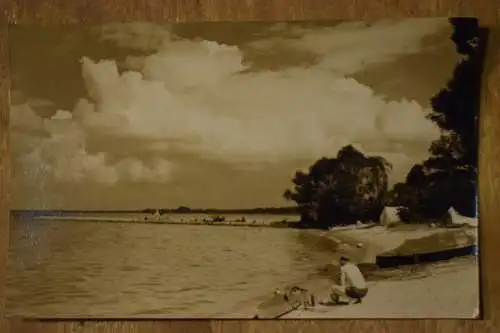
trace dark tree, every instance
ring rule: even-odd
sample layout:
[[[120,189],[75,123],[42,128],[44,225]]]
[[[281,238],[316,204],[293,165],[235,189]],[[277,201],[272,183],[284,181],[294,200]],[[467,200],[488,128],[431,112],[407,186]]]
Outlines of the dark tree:
[[[456,51],[464,57],[457,65],[447,86],[435,95],[431,100],[433,110],[428,116],[442,131],[441,138],[433,142],[429,150],[432,156],[421,164],[417,165],[409,172],[405,184],[406,188],[398,187],[399,203],[403,206],[400,214],[403,219],[415,220],[422,219],[437,218],[446,213],[449,208],[453,207],[462,214],[468,216],[476,216],[476,200],[478,149],[478,133],[477,129],[480,101],[481,80],[487,36],[487,30],[479,27],[477,19],[469,18],[454,18],[449,21],[453,27],[453,33],[451,37],[456,46]]]
[[[488,29],[480,28],[477,20],[470,18],[454,18],[450,20],[454,30],[451,38],[455,43],[457,52],[464,56],[455,69],[453,75],[446,88],[442,90],[431,100],[433,111],[428,117],[444,131],[442,137],[431,145],[430,151],[433,156],[424,162],[425,167],[433,173],[432,180],[439,188],[450,187],[446,192],[450,194],[450,203],[458,211],[468,216],[475,216],[476,210],[475,200],[476,196],[478,156],[478,133],[477,129],[480,103],[481,78],[484,62]]]
[[[455,194],[449,191],[453,190],[449,179],[442,179],[443,174],[439,173],[430,173],[425,165],[417,164],[411,169],[406,178],[404,183],[397,183],[389,194],[390,203],[400,207],[399,212],[400,217],[403,221],[411,223],[427,222],[430,220],[441,220],[446,217],[447,212],[452,203],[451,199]]]
[[[336,158],[321,158],[312,165],[307,173],[298,171],[292,180],[294,187],[286,191],[284,195],[286,199],[296,201],[301,218],[302,227],[327,228],[333,225],[352,224],[358,221],[378,220],[384,206],[387,193],[388,176],[391,166],[386,160],[380,157],[365,156],[353,147],[349,145],[339,151]]]
[[[190,208],[186,206],[180,206],[174,210],[177,213],[190,213],[192,211],[191,208]]]

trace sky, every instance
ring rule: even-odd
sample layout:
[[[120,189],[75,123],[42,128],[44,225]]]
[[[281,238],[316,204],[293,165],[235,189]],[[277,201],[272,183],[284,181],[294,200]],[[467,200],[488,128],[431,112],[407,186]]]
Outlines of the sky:
[[[138,22],[89,26],[11,26],[11,71],[12,81],[10,121],[13,168],[13,205],[16,209],[137,209],[186,205],[195,208],[246,208],[291,205],[282,197],[296,170],[305,170],[320,157],[334,157],[341,147],[351,143],[365,154],[382,156],[392,163],[391,184],[403,180],[410,168],[427,157],[429,144],[439,136],[439,129],[424,117],[430,110],[429,99],[446,85],[459,58],[450,39],[451,27],[446,19],[408,19],[370,22],[274,23],[200,23],[165,25]]]

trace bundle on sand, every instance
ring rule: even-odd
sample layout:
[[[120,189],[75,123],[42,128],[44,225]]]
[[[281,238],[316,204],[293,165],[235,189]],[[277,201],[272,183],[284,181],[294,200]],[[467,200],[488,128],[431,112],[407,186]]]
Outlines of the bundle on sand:
[[[306,289],[295,286],[283,290],[277,289],[270,298],[259,305],[257,312],[254,318],[257,319],[265,319],[278,318],[302,306],[306,308],[309,306],[314,306],[314,296]]]
[[[464,226],[462,225],[468,226],[472,228],[477,228],[478,226],[478,218],[476,217],[469,217],[463,216],[457,212],[454,208],[449,208],[449,213],[451,221],[451,225],[453,225]]]

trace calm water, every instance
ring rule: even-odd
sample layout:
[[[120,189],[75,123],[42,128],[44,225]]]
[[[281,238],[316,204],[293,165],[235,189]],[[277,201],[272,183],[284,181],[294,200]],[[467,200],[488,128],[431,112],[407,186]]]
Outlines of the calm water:
[[[175,317],[246,316],[253,314],[254,307],[277,287],[299,282],[331,260],[332,252],[331,244],[321,244],[315,232],[286,229],[168,225],[163,224],[155,225],[50,221],[13,221],[11,228],[11,251],[9,261],[7,309],[10,314],[34,316],[103,316],[162,315]]]

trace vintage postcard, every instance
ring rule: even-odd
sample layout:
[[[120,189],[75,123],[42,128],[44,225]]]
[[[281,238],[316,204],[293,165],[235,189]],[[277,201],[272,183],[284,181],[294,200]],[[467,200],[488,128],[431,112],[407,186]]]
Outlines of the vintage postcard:
[[[477,227],[477,130],[481,80],[487,33],[474,18],[435,18],[358,22],[206,23],[156,24],[144,22],[107,24],[100,26],[11,26],[10,35],[12,89],[10,96],[10,134],[13,186],[6,314],[32,318],[395,318],[478,318],[480,308]]]

